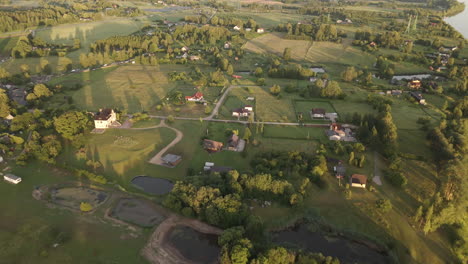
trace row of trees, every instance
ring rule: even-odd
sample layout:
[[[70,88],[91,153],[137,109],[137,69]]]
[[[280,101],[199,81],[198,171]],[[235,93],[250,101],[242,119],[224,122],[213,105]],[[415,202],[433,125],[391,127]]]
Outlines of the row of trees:
[[[287,24],[281,24],[276,27],[276,30],[282,32],[287,32],[287,38],[296,39],[300,39],[320,41],[339,41],[341,37],[345,37],[345,33],[337,30],[335,25],[329,24],[295,24],[293,25],[289,23]]]

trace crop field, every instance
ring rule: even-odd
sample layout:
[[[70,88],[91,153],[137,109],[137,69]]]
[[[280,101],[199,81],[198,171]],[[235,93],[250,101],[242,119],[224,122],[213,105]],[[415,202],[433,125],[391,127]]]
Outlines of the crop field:
[[[248,51],[267,54],[272,53],[281,56],[285,48],[291,48],[293,60],[304,60],[312,63],[323,64],[335,75],[339,75],[341,71],[346,67],[342,65],[352,65],[360,67],[365,67],[372,68],[372,66],[375,61],[375,57],[368,53],[361,51],[359,48],[353,47],[348,43],[313,42],[302,40],[290,40],[282,38],[285,34],[276,33],[272,33],[250,40],[244,45],[244,49]]]
[[[76,91],[65,91],[65,94],[73,99],[73,104],[80,109],[92,111],[96,111],[101,108],[108,107],[122,109],[126,109],[131,113],[136,112],[153,110],[156,105],[166,96],[168,92],[176,88],[180,90],[186,89],[187,96],[196,92],[191,85],[178,82],[169,82],[167,74],[174,70],[186,70],[185,66],[175,65],[163,65],[161,66],[125,66],[108,68],[94,71],[70,74],[54,79],[49,84],[51,85],[62,84],[63,86],[72,87],[78,83],[84,86]],[[61,95],[54,98],[50,105],[56,105],[67,104]],[[210,97],[208,93],[208,99],[214,99],[218,94],[215,89],[210,89],[215,93]]]
[[[293,60],[303,60],[306,56],[311,46],[311,42],[304,40],[288,40],[282,38],[283,34],[277,33],[270,33],[257,38],[253,39],[249,41],[244,45],[244,49],[254,52],[261,53],[272,53],[281,56],[283,53],[284,49],[288,47],[291,48]]]
[[[298,21],[303,20],[306,16],[298,14],[286,13],[285,12],[281,13],[272,11],[273,12],[266,13],[254,12],[247,10],[241,10],[240,12],[228,16],[236,17],[247,20],[248,18],[252,18],[257,22],[259,26],[266,28],[270,28],[282,23],[287,23],[289,22],[294,23]],[[276,1],[273,3],[281,3]],[[227,17],[225,16],[219,16],[222,17]]]
[[[73,44],[74,39],[79,39],[82,46],[87,48],[93,42],[113,36],[122,35],[128,35],[140,29],[143,24],[140,20],[133,18],[108,18],[103,20],[83,23],[65,24],[46,28],[36,31],[36,36],[49,43],[62,44]]]

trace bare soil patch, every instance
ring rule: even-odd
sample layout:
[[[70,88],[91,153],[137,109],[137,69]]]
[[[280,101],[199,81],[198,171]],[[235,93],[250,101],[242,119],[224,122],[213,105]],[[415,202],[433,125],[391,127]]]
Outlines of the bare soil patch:
[[[80,203],[85,202],[91,204],[94,209],[104,203],[108,197],[107,193],[99,190],[82,187],[68,187],[64,188],[54,189],[50,192],[52,202],[58,205],[76,210],[80,210]]]

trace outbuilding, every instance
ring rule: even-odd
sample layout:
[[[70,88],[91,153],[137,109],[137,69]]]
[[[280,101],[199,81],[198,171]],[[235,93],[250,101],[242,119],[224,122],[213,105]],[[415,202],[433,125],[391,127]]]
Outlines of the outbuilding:
[[[4,180],[11,183],[16,184],[20,183],[22,180],[22,178],[18,176],[11,174],[8,174],[4,175]]]

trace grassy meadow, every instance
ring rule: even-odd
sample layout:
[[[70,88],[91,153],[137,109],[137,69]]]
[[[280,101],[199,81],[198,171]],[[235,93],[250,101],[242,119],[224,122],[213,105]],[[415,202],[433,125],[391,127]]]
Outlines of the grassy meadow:
[[[168,73],[174,71],[186,71],[188,66],[176,65],[145,66],[143,65],[132,65],[101,69],[93,71],[69,74],[53,79],[49,84],[53,86],[60,84],[64,86],[71,87],[77,84],[84,86],[81,89],[65,91],[65,95],[71,97],[75,106],[79,109],[94,111],[106,107],[126,109],[129,113],[154,110],[155,106],[160,103],[166,96],[168,92],[177,89],[182,91],[187,95],[193,95],[196,91],[192,85],[181,82],[171,82],[168,78]],[[205,93],[206,100],[213,100],[219,95],[219,89],[215,88],[207,88],[201,91]],[[50,105],[54,107],[67,105],[68,101],[61,94],[54,97]]]
[[[67,210],[47,207],[45,203],[34,199],[31,194],[36,186],[74,181],[78,179],[67,171],[48,166],[37,162],[30,162],[24,167],[19,167],[9,164],[13,168],[12,173],[22,177],[23,181],[19,185],[14,185],[0,181],[0,191],[4,202],[0,203],[0,239],[3,249],[0,253],[1,262],[22,264],[33,263],[43,264],[50,263],[140,263],[147,263],[139,255],[139,251],[144,245],[146,241],[145,235],[135,238],[127,236],[128,231],[101,221],[90,215],[81,215]],[[63,232],[63,241],[55,248],[51,247],[55,241],[47,241],[43,236],[39,236],[39,231],[49,226],[57,232]],[[105,214],[100,211],[96,214]]]

